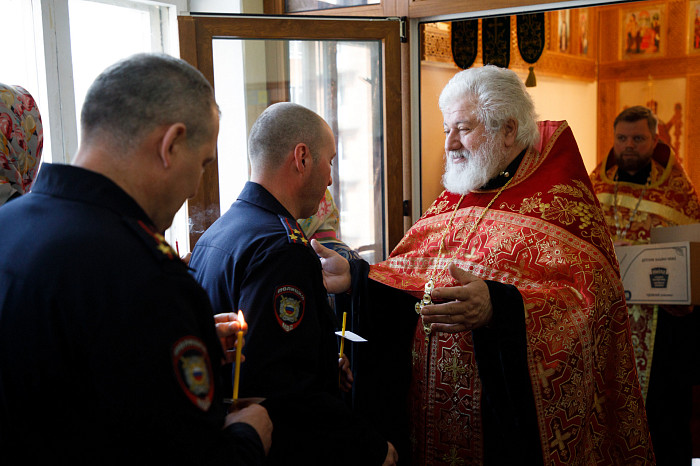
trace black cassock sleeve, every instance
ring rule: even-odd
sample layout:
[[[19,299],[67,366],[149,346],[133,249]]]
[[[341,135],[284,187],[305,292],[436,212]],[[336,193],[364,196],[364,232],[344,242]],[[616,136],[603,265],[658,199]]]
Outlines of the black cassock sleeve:
[[[411,352],[413,335],[418,317],[414,309],[417,299],[404,292],[368,279],[369,265],[363,261],[350,261],[353,275],[352,308],[352,331],[367,339],[366,343],[353,344],[353,370],[355,377],[352,400],[355,411],[366,419],[395,446],[399,455],[399,464],[410,464],[409,424],[407,399],[412,367],[412,357]]]
[[[489,290],[494,311],[492,321],[488,326],[473,330],[475,354],[482,386],[482,416],[484,432],[485,465],[526,464],[531,465],[542,464],[542,455],[532,387],[527,362],[527,340],[523,302],[521,294],[515,286],[493,281],[486,281]]]

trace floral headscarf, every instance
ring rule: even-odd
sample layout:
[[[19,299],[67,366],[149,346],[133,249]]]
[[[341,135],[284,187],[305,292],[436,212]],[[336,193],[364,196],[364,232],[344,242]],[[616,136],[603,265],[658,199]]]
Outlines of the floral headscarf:
[[[33,97],[22,87],[5,85],[0,83],[0,206],[17,193],[22,194],[28,192],[39,168],[40,160],[43,147],[43,130],[39,110]]]
[[[305,219],[297,219],[305,234],[310,239],[315,239],[320,242],[324,246],[334,250],[347,259],[360,257],[358,253],[351,248],[337,237],[337,233],[339,229],[339,212],[331,193],[327,188],[324,197],[320,202],[317,212],[312,216]]]

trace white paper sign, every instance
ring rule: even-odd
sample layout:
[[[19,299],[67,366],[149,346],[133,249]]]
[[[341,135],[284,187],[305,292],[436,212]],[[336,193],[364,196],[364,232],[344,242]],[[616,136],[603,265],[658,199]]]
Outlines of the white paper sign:
[[[356,342],[366,342],[367,340],[352,332],[346,330],[345,333],[344,338],[351,341]],[[342,337],[342,331],[336,331],[335,334]]]

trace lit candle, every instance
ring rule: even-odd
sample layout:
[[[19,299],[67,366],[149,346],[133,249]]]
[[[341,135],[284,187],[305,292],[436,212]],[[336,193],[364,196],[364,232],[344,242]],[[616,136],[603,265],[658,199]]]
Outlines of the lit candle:
[[[235,358],[235,370],[234,374],[233,395],[233,401],[235,402],[238,398],[239,383],[240,375],[241,353],[242,348],[243,344],[243,332],[242,328],[245,323],[245,320],[242,312],[239,309],[237,318],[240,325],[241,330],[237,331],[236,353]]]
[[[339,356],[342,357],[344,349],[344,344],[345,338],[344,338],[346,326],[346,318],[347,312],[343,312],[343,317],[341,335],[340,349]]]

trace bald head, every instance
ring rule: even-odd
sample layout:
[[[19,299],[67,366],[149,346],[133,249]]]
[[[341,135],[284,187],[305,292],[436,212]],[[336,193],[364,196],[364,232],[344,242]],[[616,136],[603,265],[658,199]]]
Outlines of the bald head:
[[[250,161],[253,173],[262,173],[274,171],[281,166],[288,155],[298,144],[306,144],[309,148],[313,160],[317,162],[321,147],[327,142],[329,130],[328,124],[319,115],[305,107],[297,104],[286,102],[282,102],[271,105],[261,114],[251,128],[248,143]]]

